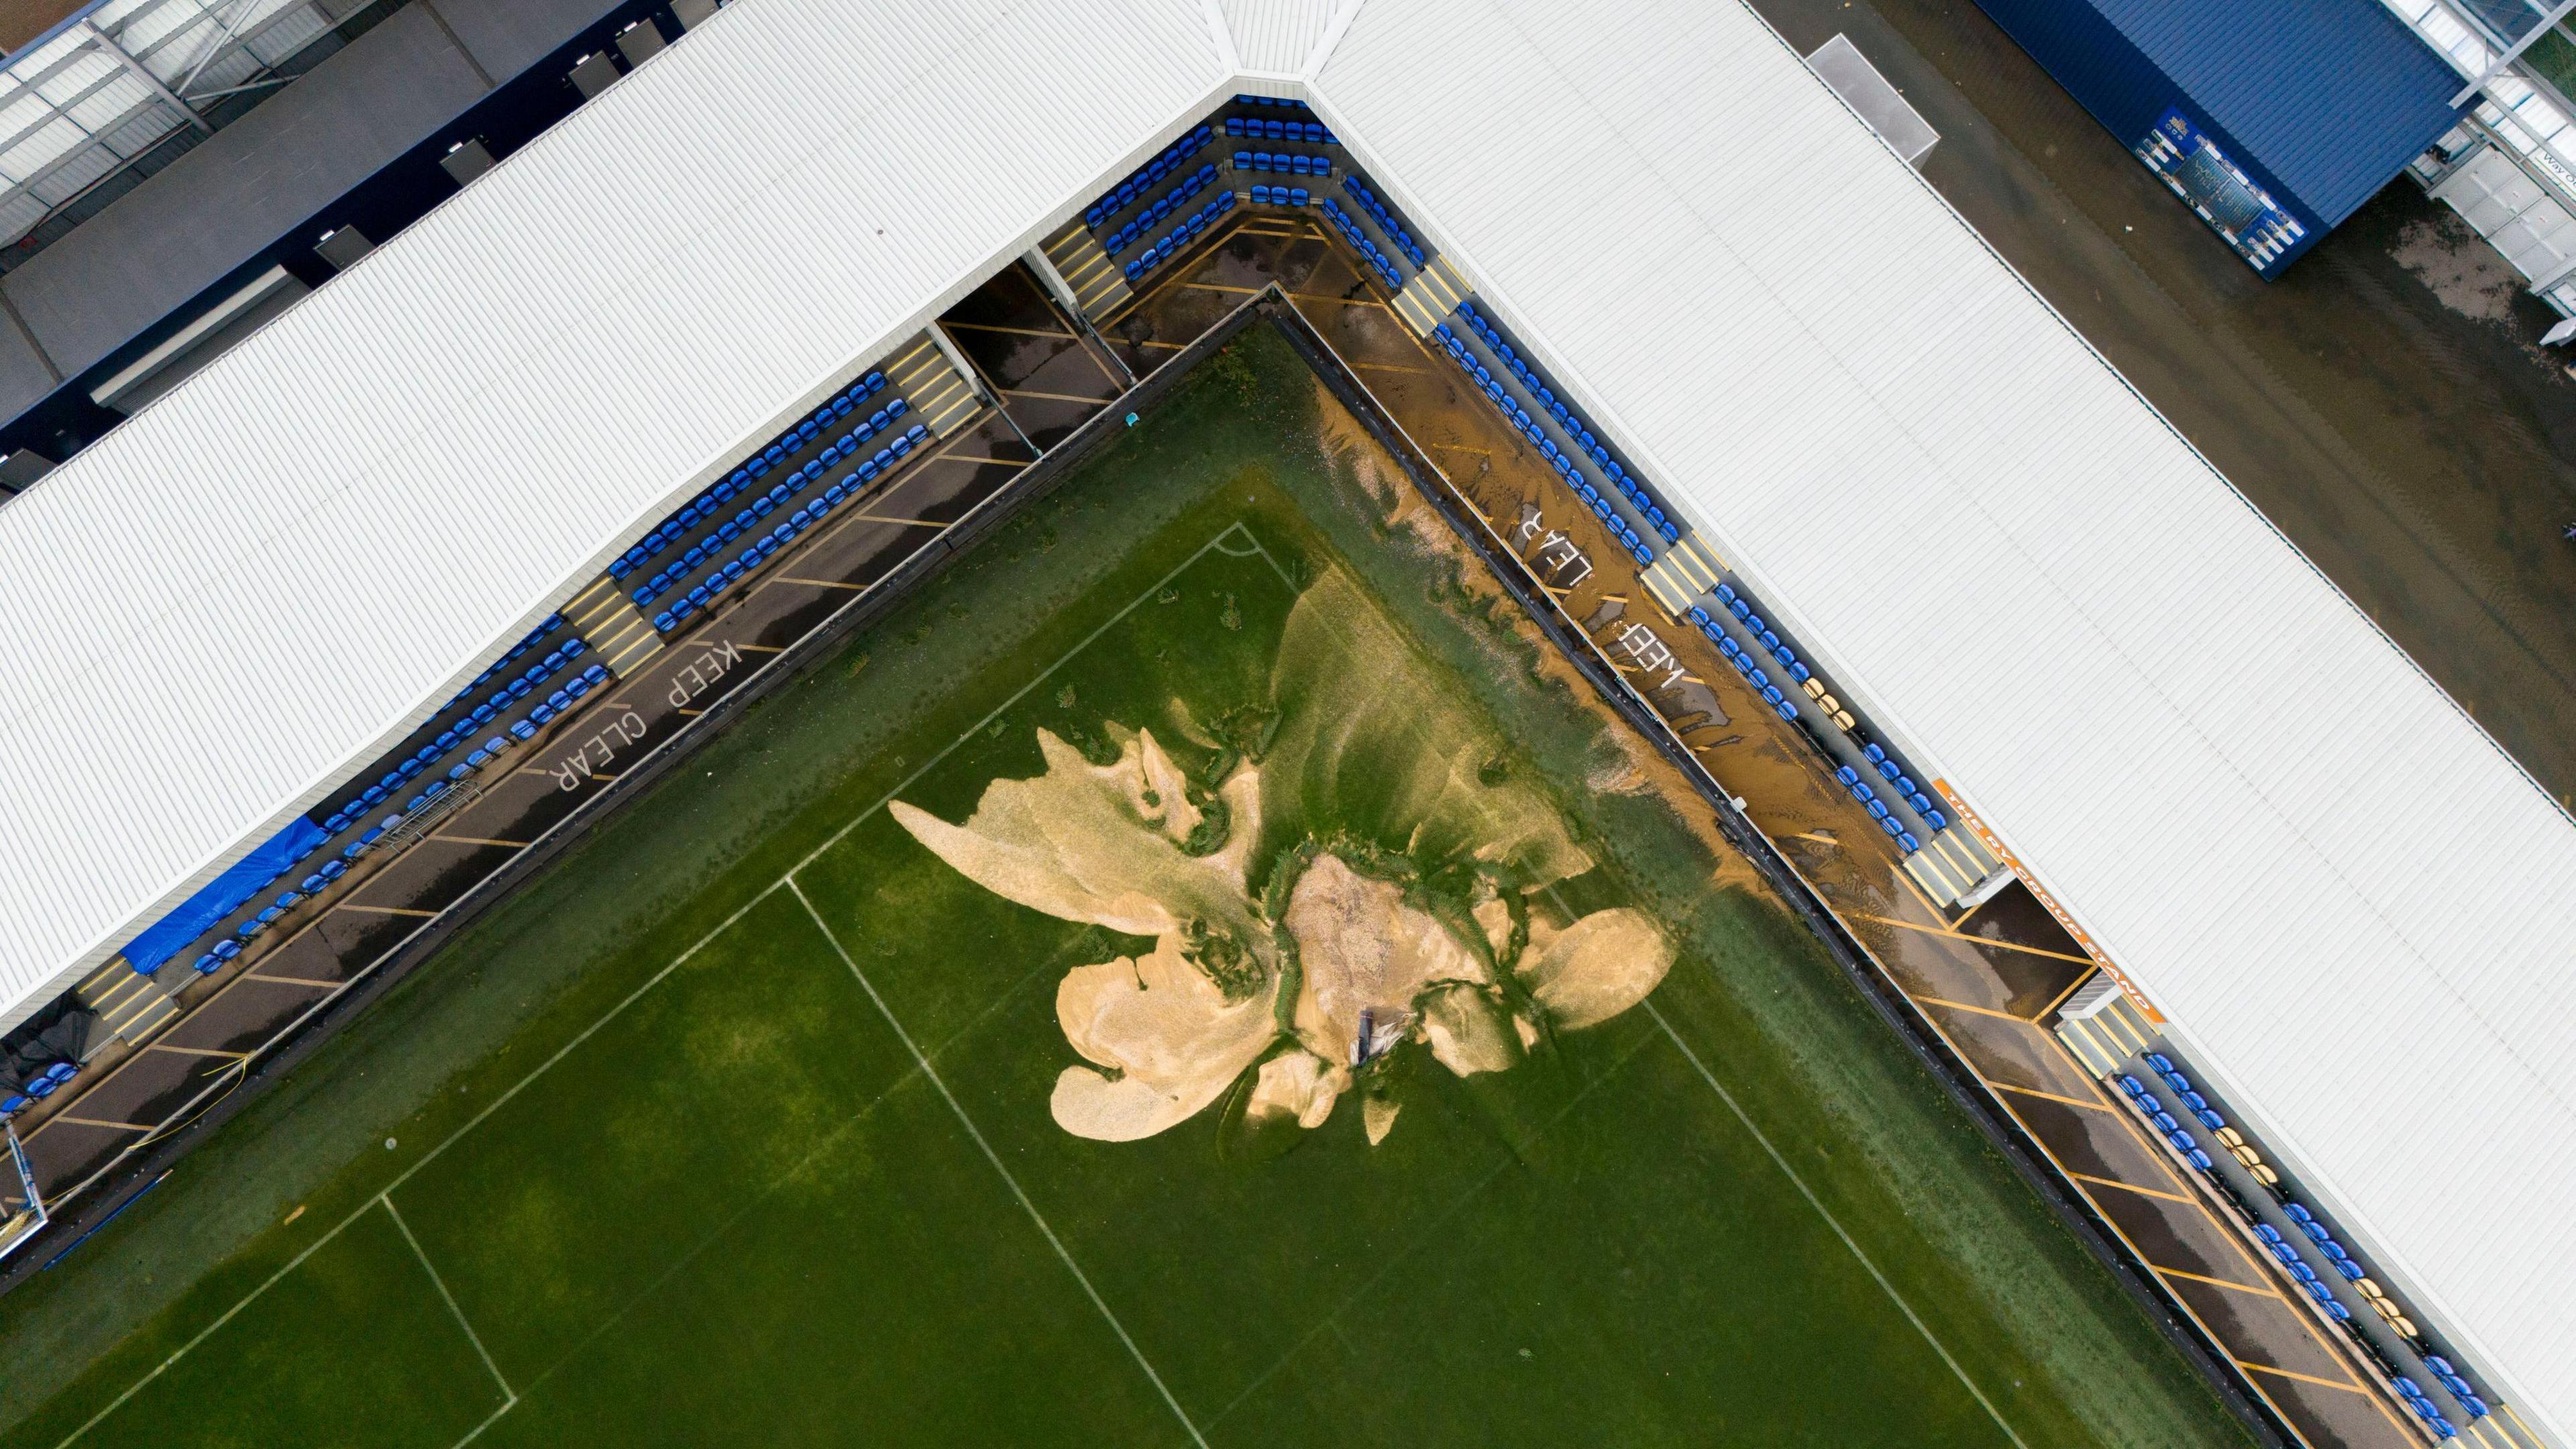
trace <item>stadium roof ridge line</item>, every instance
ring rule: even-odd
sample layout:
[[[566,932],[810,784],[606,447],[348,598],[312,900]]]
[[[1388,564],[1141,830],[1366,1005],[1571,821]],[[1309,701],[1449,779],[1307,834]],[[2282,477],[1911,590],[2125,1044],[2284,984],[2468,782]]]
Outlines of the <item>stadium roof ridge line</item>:
[[[1538,0],[892,0],[861,15],[823,0],[741,0],[0,511],[0,569],[22,601],[20,687],[0,713],[0,822],[45,849],[0,886],[0,985],[18,1018],[408,729],[731,457],[1004,265],[1235,88],[1301,91],[1439,249],[1921,765],[1949,779],[2172,1019],[2172,1030],[2332,1210],[2551,1434],[2576,1422],[2576,1277],[2567,1255],[2517,1253],[2515,1233],[2576,1186],[2576,1114],[2553,1067],[2576,1057],[2551,906],[2576,897],[2576,826],[1741,5],[1624,0],[1575,12]],[[2380,779],[2410,782],[2409,855],[2384,848]],[[2448,1120],[2481,1124],[2426,1173],[2409,1145]],[[2381,1074],[2361,1093],[2340,1066],[2358,1058]]]

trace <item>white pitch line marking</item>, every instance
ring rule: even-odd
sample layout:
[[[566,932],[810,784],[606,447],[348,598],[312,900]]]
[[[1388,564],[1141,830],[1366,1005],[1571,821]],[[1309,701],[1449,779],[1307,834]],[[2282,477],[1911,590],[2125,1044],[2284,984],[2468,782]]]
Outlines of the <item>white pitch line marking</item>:
[[[1815,1193],[1674,1028],[1650,997],[1642,1003],[1691,1065],[1821,1217],[1998,1426],[2019,1449],[2030,1448],[1967,1374],[1961,1365]]]
[[[785,882],[917,1063],[918,1068],[934,1086],[1058,1257],[1123,1344],[1200,1449],[1210,1449],[1203,1435],[1017,1180],[952,1093],[947,1084],[792,877]]]
[[[394,1179],[379,1195],[389,1202],[391,1194],[659,984],[781,886],[793,886],[792,876],[827,852],[969,738],[1046,681],[1059,668],[1144,604],[1156,591],[1212,551],[1233,556],[1267,555],[1256,538],[1251,549],[1239,552],[1221,545],[1234,533],[1248,533],[1238,521],[1223,530],[1089,634],[871,806],[857,814],[778,879],[768,884]],[[372,1199],[347,1215],[56,1445],[66,1449],[92,1430],[376,1205]],[[470,1432],[460,1444],[479,1436],[489,1421]]]
[[[516,1395],[417,1238],[389,1196],[380,1194],[378,1198],[429,1277],[433,1285],[504,1395],[504,1409],[516,1403]]]

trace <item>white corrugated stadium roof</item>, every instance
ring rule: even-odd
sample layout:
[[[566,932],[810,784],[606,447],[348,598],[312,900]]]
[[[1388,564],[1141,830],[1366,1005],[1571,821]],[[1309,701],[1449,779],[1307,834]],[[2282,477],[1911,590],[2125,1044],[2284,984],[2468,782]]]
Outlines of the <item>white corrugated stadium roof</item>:
[[[23,850],[0,882],[0,982],[12,1001],[49,994],[343,778],[351,763],[389,749],[485,662],[725,461],[961,296],[1230,86],[1194,0],[992,0],[886,8],[754,0],[726,10],[0,511],[0,559],[18,658],[0,713],[0,819]]]
[[[1961,792],[2173,1020],[2171,1028],[2277,1149],[2532,1418],[2568,1438],[2576,1399],[2576,1267],[2524,1236],[2568,1201],[2576,1122],[2561,1078],[2576,1032],[2559,999],[2561,912],[2576,896],[2576,826],[1741,7],[1695,0],[1022,0],[1022,4],[744,0],[0,512],[0,572],[19,607],[20,680],[0,715],[0,819],[23,848],[0,893],[6,998],[32,1006],[384,747],[723,462],[1017,254],[1247,77],[1292,77],[1407,212],[1893,735]]]

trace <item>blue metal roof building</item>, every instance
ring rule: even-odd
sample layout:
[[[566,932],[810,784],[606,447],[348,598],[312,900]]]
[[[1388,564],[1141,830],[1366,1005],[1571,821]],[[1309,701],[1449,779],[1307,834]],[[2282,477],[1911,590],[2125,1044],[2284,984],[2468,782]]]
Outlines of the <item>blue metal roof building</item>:
[[[1978,0],[1984,10],[2263,275],[2271,276],[2360,206],[2455,123],[2460,76],[2376,0]]]

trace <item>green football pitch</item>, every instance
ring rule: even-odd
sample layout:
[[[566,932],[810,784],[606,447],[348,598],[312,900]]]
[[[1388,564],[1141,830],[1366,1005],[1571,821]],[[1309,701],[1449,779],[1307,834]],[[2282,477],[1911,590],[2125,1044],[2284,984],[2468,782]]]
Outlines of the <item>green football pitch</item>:
[[[788,690],[444,953],[78,1256],[0,1304],[0,1352],[62,1355],[41,1399],[12,1401],[1,1445],[1436,1444],[2191,1445],[2245,1442],[2212,1395],[2010,1172],[1772,901],[1731,886],[1665,802],[1586,788],[1611,726],[1534,671],[1492,609],[1385,521],[1383,486],[1323,442],[1317,395],[1276,340],[1255,336],[963,569]],[[1050,1093],[1075,1057],[1057,1006],[1066,973],[1150,944],[1003,900],[915,841],[888,803],[964,822],[992,781],[1040,775],[1042,729],[1102,756],[1126,727],[1219,719],[1264,697],[1305,593],[1344,579],[1441,701],[1513,750],[1508,769],[1557,800],[1596,864],[1549,889],[1566,914],[1630,905],[1665,923],[1674,965],[1636,1009],[1543,1040],[1513,1069],[1462,1077],[1409,1057],[1399,1119],[1373,1146],[1352,1102],[1290,1142],[1227,1135],[1222,1105],[1140,1141],[1088,1141],[1050,1117]],[[223,1236],[204,1225],[280,1176],[304,1206]],[[483,1035],[426,1025],[485,1013]],[[1053,592],[1042,621],[1008,607]]]

